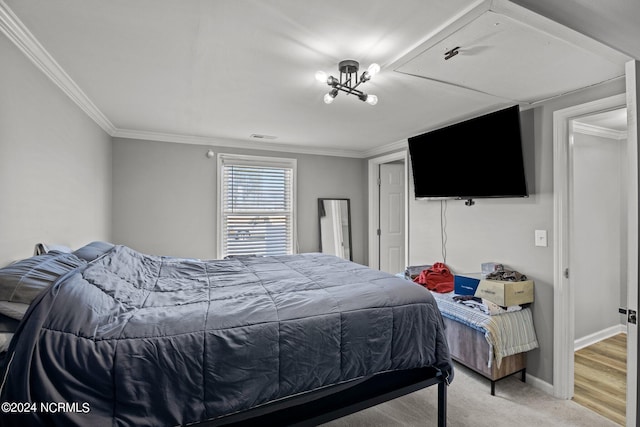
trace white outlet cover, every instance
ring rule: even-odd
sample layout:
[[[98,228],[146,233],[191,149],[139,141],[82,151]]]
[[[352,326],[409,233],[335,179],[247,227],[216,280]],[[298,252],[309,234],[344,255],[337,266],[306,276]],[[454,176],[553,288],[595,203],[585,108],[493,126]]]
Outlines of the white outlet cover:
[[[535,230],[535,246],[543,247],[547,247],[547,231],[545,230]]]

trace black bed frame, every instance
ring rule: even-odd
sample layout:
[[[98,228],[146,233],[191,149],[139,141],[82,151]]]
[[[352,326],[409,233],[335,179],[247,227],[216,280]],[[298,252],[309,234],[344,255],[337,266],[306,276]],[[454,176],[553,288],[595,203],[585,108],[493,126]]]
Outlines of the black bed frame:
[[[372,377],[310,394],[301,395],[267,404],[253,409],[197,424],[198,427],[243,427],[260,425],[279,426],[315,426],[362,410],[436,384],[438,385],[438,427],[446,427],[447,389],[447,382],[440,371],[434,368],[420,368],[379,374]]]

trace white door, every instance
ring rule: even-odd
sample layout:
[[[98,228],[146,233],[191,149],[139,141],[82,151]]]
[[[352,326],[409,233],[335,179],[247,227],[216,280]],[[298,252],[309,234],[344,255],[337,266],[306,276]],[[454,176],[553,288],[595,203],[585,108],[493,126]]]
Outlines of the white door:
[[[638,109],[638,101],[640,97],[640,61],[631,61],[626,64],[626,89],[627,121],[628,129],[627,138],[629,149],[630,174],[629,203],[633,208],[629,210],[628,246],[629,264],[627,310],[636,314],[638,309],[638,268],[640,264],[638,246],[638,190],[638,166],[640,162],[638,156],[638,138],[640,122],[640,113]],[[627,407],[626,426],[636,426],[638,404],[637,395],[637,360],[638,346],[637,325],[635,315],[633,321],[627,323]]]
[[[380,211],[379,218],[380,270],[394,274],[404,271],[405,267],[404,263],[405,257],[404,251],[405,239],[404,232],[405,228],[404,221],[404,164],[399,163],[380,164]]]

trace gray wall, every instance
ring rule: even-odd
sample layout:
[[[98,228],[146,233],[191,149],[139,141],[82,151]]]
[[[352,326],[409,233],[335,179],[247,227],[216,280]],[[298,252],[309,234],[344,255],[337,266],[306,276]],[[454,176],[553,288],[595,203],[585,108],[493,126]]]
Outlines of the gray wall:
[[[553,111],[624,92],[624,82],[619,80],[559,98],[524,112],[523,126],[529,138],[525,141],[525,154],[530,198],[524,199],[476,200],[476,206],[468,207],[461,201],[447,201],[447,262],[455,272],[478,272],[483,261],[497,261],[526,274],[535,281],[534,321],[541,348],[530,353],[528,367],[530,374],[552,384],[553,358],[553,238]],[[123,139],[114,139],[114,240],[147,252],[206,258],[215,256],[215,161],[204,157],[208,146],[186,145]],[[298,239],[300,252],[317,250],[318,244],[316,201],[318,197],[351,197],[354,229],[354,258],[356,262],[366,263],[366,161],[356,159],[228,149],[223,147],[213,147],[213,151],[298,158]],[[411,200],[409,204],[410,238],[410,264],[420,264],[442,260],[440,237],[440,203]],[[549,247],[534,247],[535,229],[547,229]]]
[[[475,206],[465,206],[464,201],[446,201],[446,263],[456,273],[479,272],[481,263],[490,261],[499,262],[526,275],[535,281],[535,301],[532,306],[535,327],[540,347],[528,354],[528,373],[548,383],[553,385],[554,263],[553,131],[553,111],[618,94],[625,92],[623,78],[611,82],[551,100],[523,112],[524,155],[530,197],[523,199],[477,199]],[[426,264],[443,261],[440,227],[440,201],[420,201],[413,199],[413,183],[410,177],[409,224],[409,260],[411,265]],[[548,247],[538,247],[534,246],[534,233],[537,229],[548,230]],[[496,163],[494,157],[487,157],[487,168]],[[452,173],[455,173],[455,159],[451,159]]]
[[[626,141],[573,132],[572,155],[573,182],[572,213],[573,224],[570,232],[572,236],[570,259],[572,283],[577,284],[574,294],[575,314],[575,339],[583,338],[621,324],[621,317],[618,313],[618,307],[626,307],[627,252],[626,227],[625,169]],[[621,297],[624,291],[624,304]]]
[[[231,153],[293,158],[297,159],[297,218],[298,252],[319,251],[317,197],[351,198],[352,231],[354,262],[367,263],[366,236],[367,206],[366,161],[360,159],[239,149],[211,146],[182,144],[115,138],[113,142],[113,242],[127,245],[145,253],[200,258],[214,258],[216,254],[216,214],[217,195],[216,158],[206,158],[207,149],[212,149],[216,153]]]
[[[66,244],[75,247],[92,240],[108,240],[129,245],[143,252],[210,258],[215,256],[215,180],[215,161],[204,157],[208,147],[122,139],[111,139],[37,69],[4,36],[0,36],[0,197],[0,265],[30,255],[36,242]],[[475,206],[467,207],[461,202],[447,202],[447,263],[457,272],[477,272],[482,261],[499,261],[535,279],[534,322],[541,348],[530,353],[528,369],[531,374],[552,384],[553,354],[553,111],[624,92],[622,79],[552,100],[527,112],[533,117],[529,132],[534,137],[525,147],[531,196],[527,199],[477,200]],[[298,161],[298,245],[300,253],[318,250],[317,197],[344,197],[352,199],[354,261],[367,264],[366,161],[358,159],[292,154]],[[439,228],[440,203],[411,200],[409,204],[410,238],[410,264],[432,262],[442,259]],[[549,247],[534,247],[534,229],[548,229]],[[214,151],[288,157],[288,153],[274,153],[213,147]]]
[[[33,254],[34,245],[39,242],[77,247],[94,240],[106,240],[110,239],[111,185],[111,138],[37,68],[4,35],[0,34],[0,266]]]

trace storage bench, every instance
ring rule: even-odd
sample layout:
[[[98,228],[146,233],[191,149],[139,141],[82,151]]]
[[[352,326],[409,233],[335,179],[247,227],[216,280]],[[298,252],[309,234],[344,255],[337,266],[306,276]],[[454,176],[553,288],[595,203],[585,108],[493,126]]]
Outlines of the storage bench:
[[[521,381],[526,382],[526,352],[517,353],[503,358],[499,369],[494,361],[489,368],[489,345],[483,333],[461,323],[447,318],[443,318],[446,328],[446,334],[451,355],[454,360],[484,376],[491,381],[491,395],[495,395],[495,383],[499,380],[516,373],[521,372]]]
[[[490,316],[477,309],[469,307],[453,300],[454,293],[443,294],[432,292],[442,313],[447,338],[451,355],[454,360],[487,378],[491,381],[491,395],[495,395],[495,383],[501,379],[517,373],[521,373],[521,381],[526,381],[526,372],[527,352],[538,347],[530,308],[526,307],[513,312]]]

